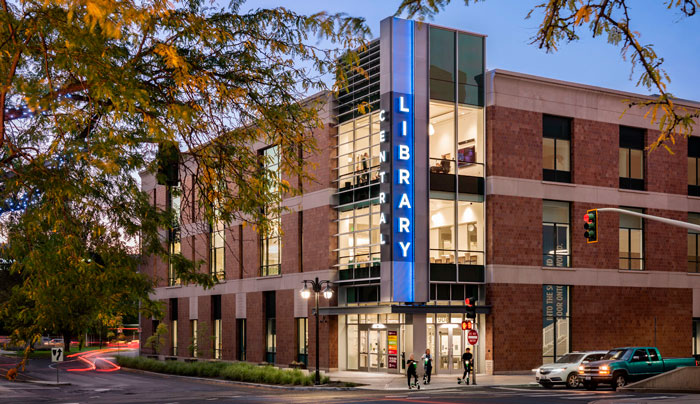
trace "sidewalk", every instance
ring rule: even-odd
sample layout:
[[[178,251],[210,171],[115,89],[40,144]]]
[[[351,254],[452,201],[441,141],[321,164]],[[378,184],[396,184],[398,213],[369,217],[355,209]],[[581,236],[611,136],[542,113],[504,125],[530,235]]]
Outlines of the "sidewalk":
[[[397,391],[403,391],[407,390],[407,381],[405,375],[401,375],[381,373],[358,372],[348,371],[335,371],[337,372],[323,373],[335,381],[352,382],[362,384],[358,389]],[[477,374],[477,386],[525,386],[530,385],[537,386],[533,375],[493,375]],[[469,388],[472,386],[457,385],[457,375],[434,375],[431,379],[431,383],[427,385],[423,385],[421,375],[418,380],[421,384],[421,390],[435,390],[460,387],[461,388]]]

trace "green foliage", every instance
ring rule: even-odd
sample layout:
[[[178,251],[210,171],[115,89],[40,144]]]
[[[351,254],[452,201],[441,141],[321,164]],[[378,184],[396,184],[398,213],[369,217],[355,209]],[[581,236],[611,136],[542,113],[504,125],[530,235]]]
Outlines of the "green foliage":
[[[164,323],[159,323],[156,329],[155,333],[148,337],[145,343],[146,347],[151,349],[155,354],[159,354],[162,347],[167,343],[168,329],[167,325]]]
[[[160,307],[148,298],[154,284],[145,275],[137,273],[138,255],[168,260],[168,251],[161,234],[180,213],[152,206],[153,197],[141,191],[136,172],[173,172],[168,162],[184,163],[177,172],[185,201],[197,200],[197,206],[182,205],[182,212],[194,212],[208,222],[240,220],[266,232],[284,193],[295,194],[299,190],[277,175],[262,175],[255,143],[277,144],[281,152],[280,171],[287,177],[310,181],[306,156],[316,151],[312,131],[323,125],[318,114],[326,99],[301,100],[310,92],[330,88],[323,80],[329,73],[342,80],[338,62],[357,61],[346,50],[363,44],[368,31],[363,20],[340,14],[301,15],[283,8],[242,11],[244,0],[232,0],[226,8],[213,8],[208,1],[191,1],[0,0],[0,205],[9,199],[29,200],[27,209],[2,216],[0,230],[9,242],[7,258],[15,261],[9,271],[20,278],[0,311],[0,317],[18,338],[27,339],[45,332],[77,334],[100,321],[117,316],[133,316],[138,306],[144,315],[160,315]],[[177,255],[173,259],[177,277],[183,282],[213,287],[212,277],[198,271],[198,264]],[[156,157],[159,145],[172,146]],[[319,40],[332,45],[321,49]]]
[[[281,385],[314,385],[314,374],[306,375],[298,370],[288,370],[278,369],[271,366],[256,366],[252,364],[243,362],[230,363],[220,362],[195,362],[161,361],[139,357],[126,357],[122,356],[117,358],[119,365],[126,367],[161,373],[189,376],[220,378],[228,380]],[[321,380],[322,384],[327,384],[331,379],[325,376]]]

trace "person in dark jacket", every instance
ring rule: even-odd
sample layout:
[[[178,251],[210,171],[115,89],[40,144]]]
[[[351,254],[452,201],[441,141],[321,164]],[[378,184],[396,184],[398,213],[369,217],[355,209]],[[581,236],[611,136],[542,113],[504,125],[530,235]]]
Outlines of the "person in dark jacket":
[[[433,361],[432,357],[430,353],[430,349],[426,349],[425,353],[421,358],[423,361],[424,366],[424,370],[423,383],[425,384],[429,384],[431,380],[432,366],[432,361]]]
[[[414,354],[410,354],[409,359],[407,362],[407,381],[409,389],[412,389],[411,381],[411,377],[413,377],[416,385],[418,385],[417,366],[417,364],[414,358]]]
[[[470,348],[465,348],[465,352],[462,356],[462,360],[464,368],[464,373],[462,379],[468,386],[469,383],[469,377],[470,373],[473,363],[473,356],[471,352],[470,353]]]

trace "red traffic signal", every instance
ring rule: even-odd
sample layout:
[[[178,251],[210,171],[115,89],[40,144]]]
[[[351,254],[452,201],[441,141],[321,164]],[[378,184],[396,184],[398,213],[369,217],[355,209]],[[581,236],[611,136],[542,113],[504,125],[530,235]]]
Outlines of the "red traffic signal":
[[[598,241],[598,237],[597,220],[597,209],[590,209],[584,216],[584,227],[585,231],[584,236],[587,239],[587,243],[594,243]]]
[[[473,305],[470,300],[470,298],[466,298],[465,301],[465,305],[468,307],[472,307]]]
[[[462,330],[471,330],[473,327],[473,323],[470,321],[466,321],[466,320],[462,322],[461,326]]]

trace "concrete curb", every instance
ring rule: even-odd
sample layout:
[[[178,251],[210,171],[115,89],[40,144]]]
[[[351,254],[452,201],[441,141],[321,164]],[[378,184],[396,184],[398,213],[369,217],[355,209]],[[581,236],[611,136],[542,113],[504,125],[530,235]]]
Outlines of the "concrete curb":
[[[122,370],[134,373],[138,373],[164,377],[175,377],[221,384],[245,385],[246,386],[270,388],[287,390],[310,391],[346,391],[357,390],[357,387],[311,386],[298,386],[276,385],[228,380],[224,379],[206,378],[191,376],[176,375],[172,374],[154,372],[138,369],[129,368],[125,367],[121,367]]]
[[[34,384],[50,386],[68,386],[73,385],[69,382],[61,382],[59,383],[41,380],[27,380],[26,383],[30,383]]]

